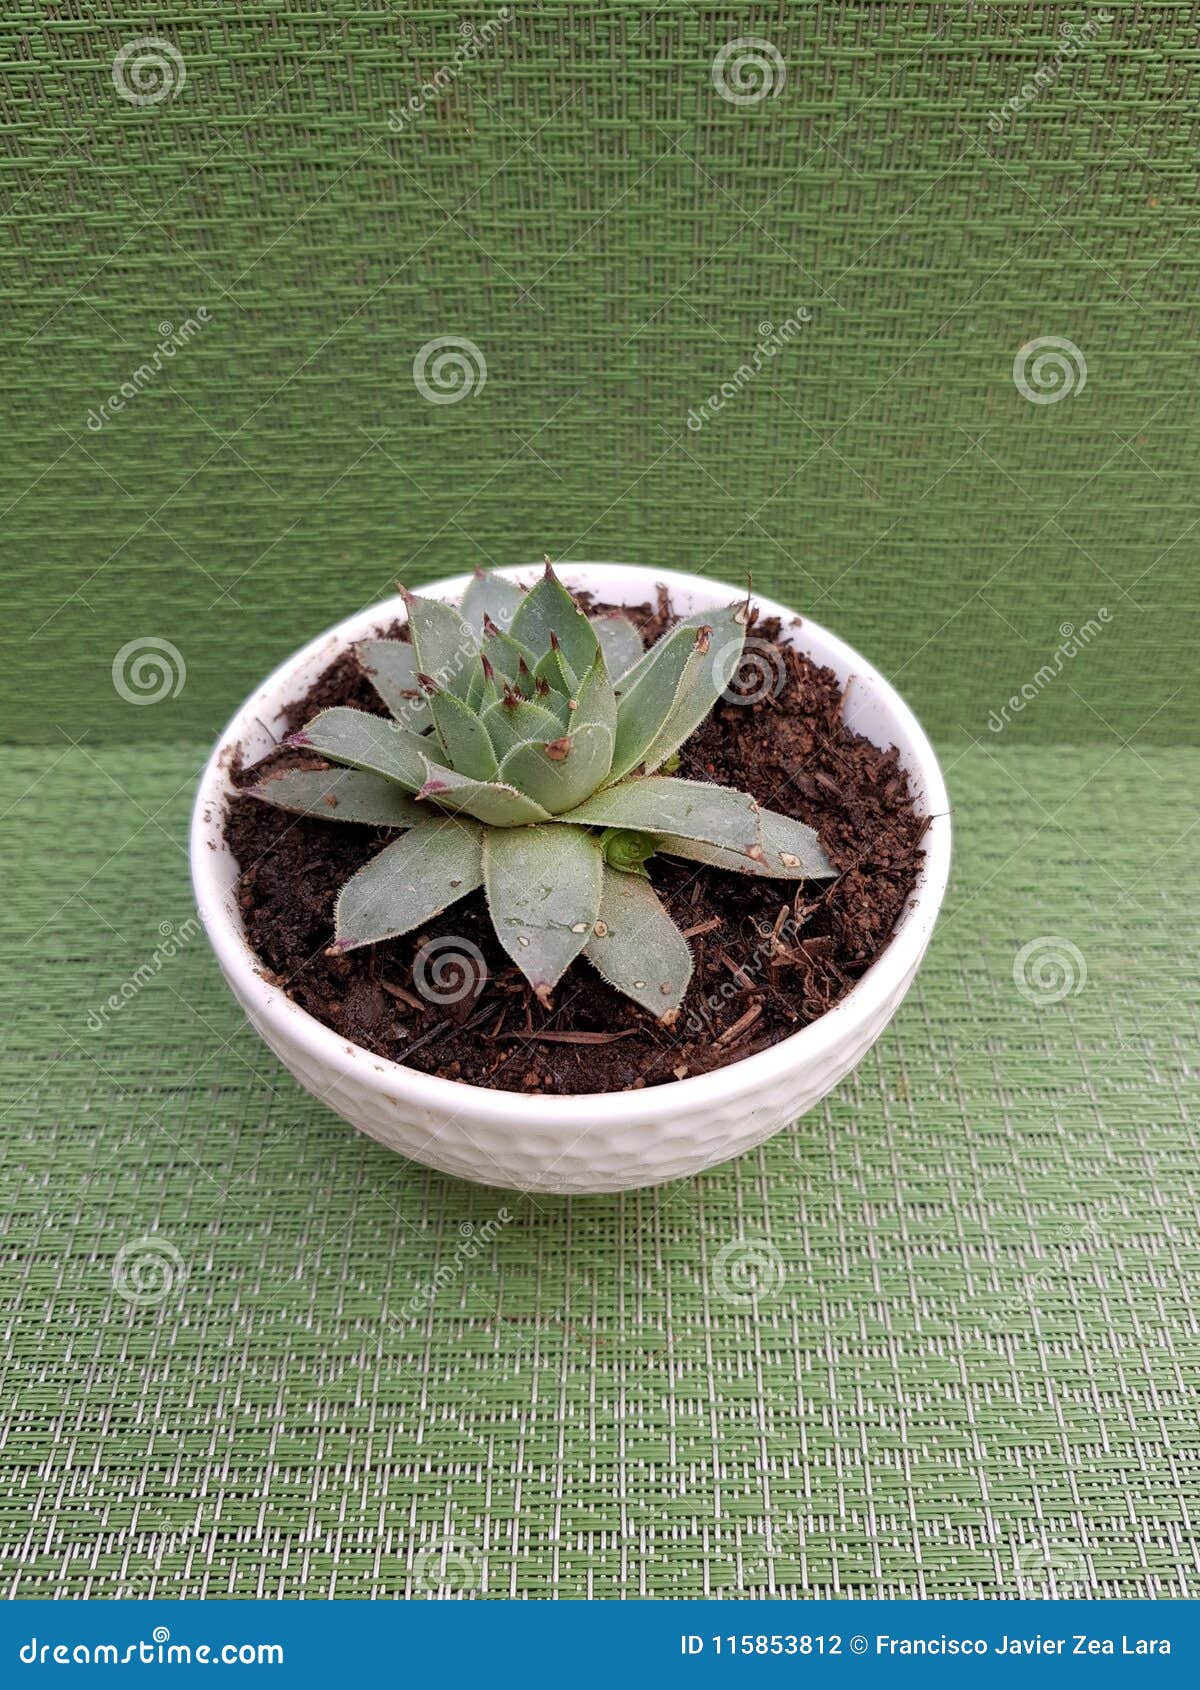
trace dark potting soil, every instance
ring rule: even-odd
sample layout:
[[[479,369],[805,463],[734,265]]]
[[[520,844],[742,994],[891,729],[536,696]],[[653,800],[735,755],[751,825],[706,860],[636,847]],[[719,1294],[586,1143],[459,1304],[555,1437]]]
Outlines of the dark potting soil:
[[[667,1029],[607,985],[581,957],[560,981],[547,1013],[495,939],[480,890],[408,936],[331,957],[335,896],[346,880],[395,835],[391,831],[292,815],[244,794],[232,800],[225,835],[240,868],[237,894],[248,937],[268,978],[345,1039],[407,1066],[470,1084],[531,1093],[588,1093],[661,1084],[724,1066],[778,1042],[819,1017],[840,999],[884,949],[920,869],[923,828],[895,750],[876,747],[843,725],[843,695],[834,674],[778,640],[780,623],[765,619],[752,625],[742,669],[733,686],[757,702],[722,701],[682,749],[679,775],[739,787],[769,807],[812,825],[840,875],[835,881],[798,883],[754,878],[657,856],[649,864],[651,880],[693,949],[694,975],[676,1024]],[[349,653],[339,658],[287,713],[293,732],[321,709],[338,703],[387,714]],[[233,775],[237,787],[252,784],[271,768],[327,766],[309,754],[286,748]],[[675,621],[664,593],[656,606],[629,611],[648,645]],[[398,623],[381,632],[402,637]]]

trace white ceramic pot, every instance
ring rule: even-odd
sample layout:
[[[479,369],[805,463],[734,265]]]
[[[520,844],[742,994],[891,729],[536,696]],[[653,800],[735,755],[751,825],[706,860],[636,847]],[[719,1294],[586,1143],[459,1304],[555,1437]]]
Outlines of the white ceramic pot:
[[[810,1109],[857,1065],[886,1026],[908,989],[928,943],[947,883],[951,834],[946,788],[931,744],[914,716],[883,676],[843,642],[807,618],[797,629],[792,610],[755,596],[762,614],[779,616],[786,637],[845,682],[854,677],[844,706],[847,724],[880,746],[896,745],[921,812],[931,815],[921,877],[886,949],[843,1000],[821,1019],[770,1048],[709,1074],[639,1091],[567,1096],[532,1096],[482,1088],[426,1075],[348,1043],[265,980],[245,937],[235,900],[236,864],[223,839],[230,758],[238,745],[251,763],[267,752],[283,729],[282,707],[300,696],[343,649],[406,614],[399,597],[359,612],[317,638],[277,669],[232,718],[200,781],[191,830],[192,875],[199,909],[227,982],[260,1035],[305,1088],[358,1128],[409,1158],[471,1181],[532,1192],[604,1194],[688,1177],[758,1145]],[[740,589],[691,575],[616,564],[564,563],[555,566],[568,587],[590,589],[604,602],[633,605],[654,601],[656,586],[663,583],[681,614],[729,604]],[[460,598],[470,577],[461,576],[420,589],[425,595]],[[532,582],[538,568],[504,570],[505,575]]]

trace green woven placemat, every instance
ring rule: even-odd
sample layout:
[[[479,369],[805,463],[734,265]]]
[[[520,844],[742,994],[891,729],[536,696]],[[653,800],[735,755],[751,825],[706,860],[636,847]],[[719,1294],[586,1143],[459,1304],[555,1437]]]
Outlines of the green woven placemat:
[[[1196,1594],[1200,1427],[1194,1095],[1197,871],[1188,830],[1200,756],[1186,752],[1004,746],[948,752],[958,822],[957,880],[925,968],[896,1022],[858,1071],[811,1115],[755,1153],[691,1182],[617,1199],[535,1200],[463,1185],[389,1155],[302,1094],[240,1019],[202,939],[192,941],[181,839],[199,747],[4,755],[3,984],[5,1433],[0,1451],[0,1536],[5,1594],[83,1596],[498,1596]],[[761,1294],[747,1300],[741,1268],[754,1260]]]

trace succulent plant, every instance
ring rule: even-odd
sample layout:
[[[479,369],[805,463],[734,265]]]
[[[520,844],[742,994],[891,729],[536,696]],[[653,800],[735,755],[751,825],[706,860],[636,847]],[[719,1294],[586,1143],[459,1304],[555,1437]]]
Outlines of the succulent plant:
[[[288,741],[341,768],[270,773],[252,792],[260,799],[300,814],[405,830],[348,881],[337,898],[335,953],[411,932],[482,886],[498,940],[546,1008],[553,988],[581,952],[607,982],[668,1024],[675,1018],[693,969],[687,944],[653,889],[644,864],[656,853],[777,879],[827,878],[835,874],[810,827],[761,807],[752,796],[733,789],[660,773],[730,685],[742,655],[750,602],[684,618],[647,651],[632,621],[620,614],[586,616],[546,562],[545,576],[530,589],[478,570],[459,607],[404,592],[410,640],[368,639],[357,644],[358,661],[392,715],[390,719],[347,707],[325,709]]]

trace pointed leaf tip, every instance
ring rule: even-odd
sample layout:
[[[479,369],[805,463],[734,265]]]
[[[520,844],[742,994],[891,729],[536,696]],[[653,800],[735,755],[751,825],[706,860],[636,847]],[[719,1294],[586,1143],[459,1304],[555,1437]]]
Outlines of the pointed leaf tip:
[[[571,748],[570,737],[564,736],[545,744],[544,749],[546,756],[553,761],[559,762],[563,761],[569,756]]]
[[[295,747],[300,748],[311,747],[313,743],[310,737],[305,732],[297,732],[285,738],[284,745],[288,747]]]
[[[478,580],[484,579],[484,573],[481,567],[476,563],[473,569],[474,577]]]
[[[440,691],[437,681],[429,675],[422,672],[417,672],[417,679],[425,692],[432,696]]]

